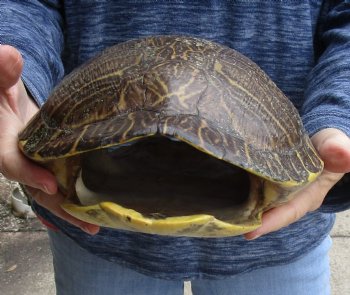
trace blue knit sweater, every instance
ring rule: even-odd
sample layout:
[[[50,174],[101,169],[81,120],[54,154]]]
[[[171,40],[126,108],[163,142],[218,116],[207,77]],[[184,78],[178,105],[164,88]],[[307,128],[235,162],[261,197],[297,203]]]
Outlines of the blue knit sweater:
[[[13,45],[21,51],[25,61],[23,79],[28,89],[39,105],[43,104],[49,93],[64,75],[106,47],[136,37],[164,34],[184,34],[207,38],[234,48],[249,57],[262,67],[291,100],[301,113],[306,129],[311,135],[323,128],[335,127],[350,135],[350,1],[257,0],[187,1],[90,0],[2,1],[0,3],[0,43]],[[97,236],[89,236],[34,203],[35,210],[44,218],[59,228],[83,247],[99,256],[155,277],[170,279],[217,278],[243,273],[258,268],[291,262],[315,247],[327,236],[334,222],[334,212],[350,208],[349,183],[344,181],[329,194],[320,210],[310,213],[299,221],[281,230],[249,242],[240,237],[212,239],[164,237],[103,228]]]

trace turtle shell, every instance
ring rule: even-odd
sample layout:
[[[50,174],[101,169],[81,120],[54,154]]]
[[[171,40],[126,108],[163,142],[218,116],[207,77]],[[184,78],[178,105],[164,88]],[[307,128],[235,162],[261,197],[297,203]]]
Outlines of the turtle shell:
[[[66,177],[76,177],[81,164],[80,160],[75,160],[75,172],[62,172],[69,161],[91,151],[120,146],[146,138],[161,136],[185,143],[219,160],[249,172],[265,183],[266,199],[255,213],[259,216],[263,210],[280,201],[295,190],[314,180],[322,172],[323,165],[302,125],[298,112],[290,101],[255,63],[233,49],[202,39],[180,36],[157,36],[133,40],[110,47],[65,77],[52,93],[41,109],[19,136],[19,146],[26,156],[45,165],[61,176],[62,191],[67,191],[70,182]],[[170,227],[168,218],[158,218],[157,222],[163,222],[165,228]],[[144,222],[142,215],[132,217]],[[200,233],[201,236],[217,235]],[[75,210],[85,210],[78,206]],[[123,215],[130,217],[130,212]],[[192,233],[184,235],[197,235]]]

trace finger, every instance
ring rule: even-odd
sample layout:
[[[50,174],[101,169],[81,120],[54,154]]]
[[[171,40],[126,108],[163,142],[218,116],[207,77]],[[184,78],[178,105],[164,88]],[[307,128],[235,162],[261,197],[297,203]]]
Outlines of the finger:
[[[307,207],[299,204],[293,200],[287,204],[271,209],[263,214],[262,222],[262,226],[256,230],[248,233],[244,235],[247,240],[252,240],[271,232],[273,232],[287,226],[293,222],[299,219],[305,215],[307,211]]]
[[[19,80],[21,75],[23,64],[23,60],[21,55],[19,51],[12,46],[4,45],[0,45],[0,88],[9,88],[16,84]]]
[[[55,215],[75,226],[79,228],[85,232],[92,235],[97,234],[99,230],[99,226],[85,222],[74,217],[62,209],[61,205],[64,201],[64,197],[62,194],[58,193],[54,195],[48,195],[39,190],[26,186],[26,189],[33,198],[39,205],[45,208]]]
[[[339,130],[333,128],[329,128],[321,131],[313,136],[312,140],[315,147],[318,151],[325,164],[325,169],[337,173],[345,173],[350,172],[350,138],[345,134]]]
[[[326,195],[336,182],[341,178],[343,174],[338,174],[324,171],[322,175],[314,182],[307,187],[296,193],[292,200],[278,207],[271,209],[263,214],[262,223],[261,227],[249,233],[245,234],[245,238],[249,240],[255,239],[268,233],[276,231],[293,223],[300,219],[308,212],[318,209],[321,205]]]
[[[39,189],[48,194],[55,194],[57,191],[57,184],[55,176],[49,171],[40,166],[35,164],[20,153],[21,152],[17,149],[17,145],[7,145],[9,149],[0,151],[0,172],[7,178],[32,187]],[[10,147],[14,147],[12,151]]]

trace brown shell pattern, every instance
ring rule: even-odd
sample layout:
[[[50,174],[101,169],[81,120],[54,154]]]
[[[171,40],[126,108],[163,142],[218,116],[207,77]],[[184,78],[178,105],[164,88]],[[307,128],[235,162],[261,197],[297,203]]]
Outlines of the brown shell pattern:
[[[116,144],[131,140],[136,137],[153,135],[158,133],[179,138],[206,152],[247,169],[271,180],[306,182],[310,173],[321,171],[322,164],[314,150],[304,130],[297,111],[288,99],[256,64],[233,49],[208,41],[191,37],[169,36],[160,36],[129,41],[109,48],[67,76],[53,92],[38,114],[20,136],[20,141],[25,144],[22,148],[29,157],[43,161]]]

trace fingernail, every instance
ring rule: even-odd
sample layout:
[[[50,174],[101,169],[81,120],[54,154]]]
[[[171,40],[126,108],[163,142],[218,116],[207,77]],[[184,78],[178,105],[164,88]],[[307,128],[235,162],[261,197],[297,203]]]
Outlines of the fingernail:
[[[47,194],[51,194],[47,186],[45,185],[40,185],[40,189]]]
[[[91,232],[87,226],[82,226],[81,229],[86,233],[91,235]]]
[[[57,193],[51,189],[48,188],[50,187],[45,184],[41,184],[39,185],[41,190],[47,194],[51,194],[50,195]]]
[[[83,225],[81,228],[83,231],[91,235],[93,235],[97,234],[98,230],[97,232],[94,225],[92,230],[92,227],[91,229],[89,225]]]
[[[245,235],[245,239],[249,241],[254,240],[260,237],[262,235],[258,233],[251,232],[251,233]]]

